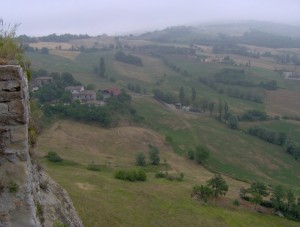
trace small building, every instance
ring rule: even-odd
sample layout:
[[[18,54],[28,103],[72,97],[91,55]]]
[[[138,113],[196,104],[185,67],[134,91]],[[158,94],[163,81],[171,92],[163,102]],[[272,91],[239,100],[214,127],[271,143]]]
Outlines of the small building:
[[[102,90],[102,95],[104,100],[108,99],[110,97],[116,97],[120,95],[121,93],[119,88],[113,87],[114,88],[110,88]]]
[[[34,81],[34,83],[35,87],[39,87],[39,88],[44,86],[45,85],[52,83],[53,79],[52,77],[48,77],[44,76],[46,77],[37,77]]]
[[[96,100],[96,92],[92,90],[85,90],[81,92],[80,91],[79,98],[82,102],[84,102],[92,101]]]
[[[70,92],[72,94],[80,94],[83,90],[84,92],[84,87],[82,86],[69,86],[65,88],[65,90]]]

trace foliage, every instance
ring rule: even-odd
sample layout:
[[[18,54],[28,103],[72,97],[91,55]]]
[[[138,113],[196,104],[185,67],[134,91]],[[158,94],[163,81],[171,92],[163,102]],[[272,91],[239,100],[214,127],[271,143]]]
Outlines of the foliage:
[[[146,158],[144,153],[143,152],[139,152],[136,156],[136,165],[139,166],[145,166],[146,164]]]
[[[10,181],[7,186],[8,189],[10,193],[15,193],[19,191],[19,185],[16,183],[12,181]]]
[[[165,141],[170,144],[174,143],[173,142],[173,139],[171,135],[166,135],[165,137]]]
[[[149,155],[150,163],[153,165],[158,165],[160,163],[159,150],[156,146],[151,145],[149,151]]]
[[[141,58],[139,58],[139,57],[128,54],[126,54],[122,51],[118,51],[115,56],[115,60],[118,61],[129,64],[132,64],[138,66],[143,66],[143,64]]]
[[[102,57],[100,58],[99,73],[100,78],[101,77],[105,77],[105,73],[106,69],[105,71],[105,65],[104,58]]]
[[[117,170],[114,175],[115,178],[118,179],[128,181],[134,182],[135,181],[146,181],[147,177],[146,172],[140,169],[138,170]]]
[[[181,171],[181,173],[175,172],[169,171],[171,172],[165,171],[158,171],[157,173],[156,171],[155,177],[158,178],[163,178],[167,179],[171,181],[181,181],[179,182],[183,181],[184,177],[184,175]]]
[[[267,116],[266,112],[254,109],[253,110],[249,110],[240,116],[239,115],[239,120],[244,121],[264,121],[268,119],[268,114]]]
[[[48,160],[48,161],[56,163],[58,162],[62,162],[63,160],[57,153],[53,151],[49,151],[46,157]]]
[[[199,164],[203,164],[208,157],[209,157],[210,153],[209,149],[206,146],[202,145],[197,145],[194,151],[194,158]]]
[[[21,45],[18,41],[15,36],[16,35],[16,31],[19,25],[15,25],[11,26],[10,24],[6,25],[2,19],[0,17],[0,60],[5,61],[3,62],[7,63],[7,61],[17,61],[19,65],[21,65],[26,72],[28,71],[29,73],[29,61],[25,58]]]
[[[278,210],[282,209],[284,205],[284,202],[285,192],[282,186],[278,185],[274,187],[272,192],[271,199],[274,209],[275,207]]]
[[[300,158],[300,147],[296,146],[293,142],[289,141],[288,141],[286,145],[285,150],[287,153],[291,155],[297,160]]]
[[[89,165],[88,163],[87,169],[93,171],[97,171],[98,172],[102,171],[103,167],[103,166],[92,163],[90,163]]]
[[[192,195],[198,196],[197,197],[202,199],[206,204],[208,200],[213,194],[213,189],[211,188],[207,185],[195,185],[193,188]]]
[[[228,119],[228,127],[232,129],[238,129],[239,125],[239,123],[238,119],[235,115],[231,114],[230,115]]]
[[[177,102],[177,97],[171,93],[169,92],[163,92],[162,90],[158,89],[154,89],[153,92],[155,98],[163,101],[167,103],[172,104],[176,102]]]
[[[216,198],[223,195],[226,195],[227,192],[229,187],[228,186],[226,182],[222,177],[220,174],[215,174],[215,176],[209,180],[208,179],[207,185],[210,186],[213,192],[213,194]]]
[[[237,199],[236,199],[233,201],[233,205],[238,206],[240,206],[240,201]]]
[[[249,128],[248,129],[248,133],[261,139],[273,144],[284,145],[286,141],[287,137],[285,133],[283,132],[277,132],[273,130],[265,128],[256,125]]]

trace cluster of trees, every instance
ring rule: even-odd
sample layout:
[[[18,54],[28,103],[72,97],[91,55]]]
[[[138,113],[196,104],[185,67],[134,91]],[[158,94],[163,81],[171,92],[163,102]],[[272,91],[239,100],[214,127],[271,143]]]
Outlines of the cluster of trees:
[[[193,190],[191,196],[202,200],[206,203],[211,197],[217,198],[220,196],[225,196],[229,188],[227,183],[226,182],[222,177],[220,174],[217,174],[209,180],[208,179],[207,184],[201,185],[195,185],[193,188]]]
[[[41,37],[31,37],[24,35],[19,36],[19,39],[21,39],[23,43],[28,43],[45,42],[67,42],[78,39],[84,39],[89,38],[91,37],[86,34],[84,36],[83,34],[77,35],[70,34],[66,34],[58,35],[56,33]]]
[[[259,52],[253,52],[249,51],[246,47],[240,46],[234,43],[230,42],[223,42],[223,40],[220,40],[220,42],[214,45],[212,51],[217,54],[233,54],[250,57],[255,58],[259,58],[260,55]]]
[[[242,188],[240,191],[240,197],[245,200],[255,203],[255,209],[257,209],[257,205],[264,206],[270,208],[274,208],[278,211],[282,212],[284,216],[293,220],[300,221],[300,199],[296,200],[296,198],[292,190],[286,189],[279,185],[272,187],[268,187],[262,182],[253,182],[249,188]]]
[[[71,118],[71,119],[85,121],[91,121],[100,123],[103,127],[107,127],[114,126],[118,124],[119,116],[125,116],[132,117],[134,120],[136,115],[136,111],[131,105],[131,97],[123,91],[118,97],[112,97],[107,100],[107,104],[104,106],[97,106],[89,104],[81,104],[77,101],[72,102],[70,105],[64,105],[63,103],[59,103],[55,105],[45,105],[43,109],[46,116],[49,117],[55,116]]]
[[[249,110],[242,114],[243,115],[238,116],[239,120],[242,121],[264,121],[268,120],[269,116],[266,113],[266,112],[254,109],[253,110]]]
[[[247,90],[249,91],[247,91],[240,89],[229,87],[228,86],[226,87],[218,85],[215,81],[209,78],[201,77],[199,77],[198,81],[208,86],[214,90],[221,94],[225,94],[231,97],[242,99],[255,102],[261,103],[263,100],[262,96],[253,91]]]
[[[300,147],[295,144],[291,141],[288,141],[286,145],[286,152],[291,155],[297,160],[299,160],[300,156]]]
[[[280,145],[282,146],[283,145],[286,143],[287,137],[286,133],[282,132],[278,132],[270,129],[265,128],[256,125],[251,127],[247,130],[249,134],[257,137],[270,143]]]
[[[159,165],[160,161],[159,153],[159,149],[155,146],[151,145],[149,145],[149,160],[151,165]],[[143,152],[139,152],[136,156],[136,165],[139,166],[146,166],[146,158],[144,153]]]
[[[146,94],[146,89],[141,87],[139,84],[137,84],[127,83],[127,89],[134,92],[138,93],[142,93]]]
[[[154,89],[153,92],[155,98],[163,101],[169,104],[172,104],[177,102],[177,96],[170,92],[165,92],[157,88],[158,89]]]
[[[162,60],[165,65],[174,71],[185,77],[192,77],[192,73],[191,75],[187,70],[183,69],[180,68],[180,67],[164,58],[165,57],[161,57]]]
[[[142,59],[136,56],[124,53],[123,51],[118,51],[115,55],[115,60],[118,61],[129,64],[132,64],[138,66],[143,66]]]
[[[189,159],[194,160],[198,163],[201,164],[203,164],[207,159],[210,155],[210,151],[209,150],[206,146],[202,145],[197,145],[194,150],[188,150],[188,152],[187,154]]]
[[[179,55],[186,55],[184,56],[191,55],[195,55],[195,53],[196,53],[194,49],[185,47],[168,46],[156,45],[146,45],[138,48],[138,50],[144,53],[149,54],[153,54],[157,56],[164,55],[174,55],[172,54]]]
[[[60,73],[54,72],[49,75],[53,79],[52,83],[47,84],[42,87],[36,92],[32,95],[38,99],[40,103],[44,104],[45,103],[61,101],[62,102],[69,102],[71,101],[71,97],[69,93],[65,91],[65,87],[70,86],[77,86],[81,85],[81,83],[74,79],[73,75],[67,72]],[[42,69],[40,70],[32,73],[32,74],[34,78],[38,76],[47,76],[48,72]]]
[[[289,64],[300,65],[300,58],[299,56],[295,54],[291,55],[289,54],[285,54],[287,55],[271,55],[278,63],[285,64]]]

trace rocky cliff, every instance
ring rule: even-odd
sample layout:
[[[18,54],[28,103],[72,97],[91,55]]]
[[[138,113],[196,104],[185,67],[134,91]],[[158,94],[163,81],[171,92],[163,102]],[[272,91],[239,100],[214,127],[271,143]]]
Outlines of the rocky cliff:
[[[13,65],[8,65],[4,66],[0,66],[0,227],[5,226],[21,227],[32,226],[83,226],[66,191],[64,190],[50,178],[30,156],[29,147],[28,131],[30,114],[29,109],[29,99],[27,79],[23,72],[21,67]]]

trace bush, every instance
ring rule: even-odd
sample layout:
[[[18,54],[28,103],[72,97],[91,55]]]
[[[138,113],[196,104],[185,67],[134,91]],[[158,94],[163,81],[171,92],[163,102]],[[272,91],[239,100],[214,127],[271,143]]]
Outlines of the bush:
[[[149,152],[150,163],[153,165],[158,165],[160,162],[160,158],[158,154],[159,154],[159,149],[157,147],[153,146],[151,146]]]
[[[184,175],[181,171],[181,173],[175,172],[177,173],[174,173],[170,172],[172,173],[165,171],[166,172],[162,171],[160,171],[156,173],[155,176],[157,178],[165,178],[171,181],[175,180],[176,181],[182,181],[184,177]]]
[[[237,199],[236,199],[233,201],[233,205],[238,206],[240,206],[240,201]]]
[[[170,135],[166,135],[165,137],[165,141],[169,143],[170,145],[173,141],[173,139]]]
[[[195,150],[194,153],[194,157],[196,161],[200,164],[202,163],[209,157],[210,153],[209,149],[206,146],[202,145],[198,145]]]
[[[114,177],[117,179],[128,181],[134,182],[135,181],[146,181],[147,178],[146,173],[142,170],[119,170],[115,172]]]
[[[192,150],[188,150],[187,155],[190,160],[194,160],[194,151]]]
[[[156,173],[155,176],[157,178],[165,178],[166,176],[166,172],[165,172],[160,171]]]
[[[88,170],[95,171],[101,171],[102,168],[100,167],[102,166],[92,163],[88,165],[87,168]]]
[[[139,166],[145,166],[146,164],[145,156],[143,152],[139,152],[136,156],[136,165]]]
[[[49,151],[46,157],[48,160],[48,161],[56,163],[58,162],[62,162],[63,160],[57,153],[53,151]]]
[[[19,188],[19,187],[15,182],[11,181],[7,184],[9,185],[7,186],[10,193],[14,193],[18,192]]]

